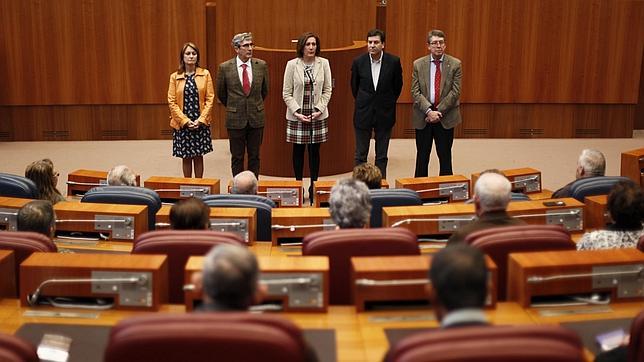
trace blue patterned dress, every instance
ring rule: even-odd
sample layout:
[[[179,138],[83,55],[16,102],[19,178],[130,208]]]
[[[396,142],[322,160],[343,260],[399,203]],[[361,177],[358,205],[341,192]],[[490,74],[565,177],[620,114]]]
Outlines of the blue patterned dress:
[[[173,156],[183,158],[190,158],[200,156],[213,151],[210,127],[200,123],[200,127],[195,130],[191,130],[186,127],[173,131]],[[200,117],[199,99],[199,95],[196,83],[193,75],[187,76],[184,91],[184,107],[183,112],[191,121],[195,121]]]

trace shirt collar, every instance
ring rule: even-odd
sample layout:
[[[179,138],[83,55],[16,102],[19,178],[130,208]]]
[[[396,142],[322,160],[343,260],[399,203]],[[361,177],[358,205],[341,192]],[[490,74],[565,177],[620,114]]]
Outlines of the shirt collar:
[[[238,68],[241,67],[242,64],[246,64],[249,68],[251,65],[251,59],[253,58],[249,58],[247,62],[242,62],[238,55],[236,58],[236,64]]]
[[[384,50],[383,52],[382,50],[380,59],[376,60],[375,61],[370,53],[368,53],[368,54],[370,58],[370,63],[382,63],[382,62],[384,55]]]
[[[444,60],[445,54],[443,54],[440,59],[437,59],[442,63]],[[433,63],[435,59],[434,59],[432,55],[430,53],[429,58],[430,56],[430,62],[432,62]]]
[[[479,323],[484,324],[488,322],[485,315],[481,309],[471,308],[464,308],[450,312],[442,319],[441,323],[441,327],[446,327],[457,324],[472,323]]]

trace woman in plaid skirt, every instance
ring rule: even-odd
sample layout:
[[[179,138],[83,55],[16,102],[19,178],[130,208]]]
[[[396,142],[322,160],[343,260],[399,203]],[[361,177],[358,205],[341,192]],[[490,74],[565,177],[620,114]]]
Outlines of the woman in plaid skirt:
[[[327,108],[332,92],[332,85],[331,72],[328,60],[319,56],[320,52],[320,39],[315,33],[307,32],[299,37],[296,50],[298,57],[289,61],[286,66],[283,83],[283,98],[287,107],[286,115],[287,127],[286,141],[293,144],[293,167],[296,180],[302,180],[303,176],[304,154],[308,144],[308,152],[311,181],[309,188],[309,198],[312,205],[313,199],[312,191],[313,184],[318,178],[320,162],[320,144],[328,140],[328,128],[327,121],[329,113]]]

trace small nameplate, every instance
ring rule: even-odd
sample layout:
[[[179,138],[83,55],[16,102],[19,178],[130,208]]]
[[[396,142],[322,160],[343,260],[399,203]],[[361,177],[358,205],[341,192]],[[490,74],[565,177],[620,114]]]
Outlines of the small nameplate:
[[[267,293],[269,297],[277,297],[288,296],[288,306],[292,308],[322,308],[324,305],[324,297],[323,293],[324,279],[322,273],[261,273],[260,280],[265,283],[268,289]],[[309,279],[308,283],[287,282],[290,280],[296,280],[299,279]],[[284,283],[279,283],[281,279],[288,280]]]
[[[571,231],[579,231],[583,230],[583,210],[580,208],[573,209],[564,209],[546,210],[546,224],[551,225],[562,225],[566,230]],[[569,213],[571,214],[560,215],[563,213]],[[555,215],[548,215],[553,214]]]
[[[134,217],[130,216],[110,215],[95,215],[95,230],[100,231],[110,231],[112,239],[130,240],[134,240]]]
[[[272,200],[280,204],[280,206],[300,206],[298,188],[267,188],[266,193],[267,197]]]
[[[597,275],[592,277],[592,283],[593,289],[601,290],[617,288],[616,298],[640,298],[644,297],[644,268],[644,264],[633,264],[629,265],[622,265],[600,266],[593,267],[592,273]]]
[[[467,200],[469,197],[469,191],[467,183],[460,182],[456,183],[443,183],[439,184],[439,196],[449,197],[453,200]]]
[[[180,193],[180,197],[185,198],[194,197],[198,198],[202,198],[205,196],[210,194],[210,186],[184,185],[179,186]]]
[[[459,228],[465,225],[473,220],[473,216],[440,216],[438,223],[438,232],[454,232]]]
[[[521,189],[525,193],[532,193],[541,191],[540,180],[540,174],[533,174],[529,175],[516,176],[514,179],[514,189]]]
[[[210,219],[211,226],[210,229],[214,231],[231,232],[235,233],[239,235],[247,242],[249,241],[248,220],[246,219],[224,219],[218,218],[216,219]]]
[[[151,307],[153,303],[152,283],[153,279],[152,273],[148,272],[130,272],[108,271],[93,271],[91,275],[92,279],[138,278],[142,281],[129,283],[123,282],[106,282],[96,281],[92,282],[91,291],[97,294],[118,294],[119,298],[119,304],[122,306],[132,306]]]
[[[17,215],[18,209],[0,208],[0,224],[6,224],[6,231],[17,231]]]

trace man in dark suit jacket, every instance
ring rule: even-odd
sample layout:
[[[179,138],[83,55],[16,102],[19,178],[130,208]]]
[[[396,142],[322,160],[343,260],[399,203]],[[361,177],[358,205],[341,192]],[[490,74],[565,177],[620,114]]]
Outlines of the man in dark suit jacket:
[[[433,256],[429,273],[430,284],[428,288],[430,300],[437,318],[441,324],[441,328],[448,328],[481,325],[487,324],[483,309],[487,295],[488,272],[483,253],[479,250],[466,244],[449,245]]]
[[[383,52],[385,44],[385,33],[378,29],[373,29],[367,33],[368,52],[354,59],[351,71],[351,79],[352,93],[355,99],[354,122],[356,147],[355,154],[355,165],[364,164],[367,160],[372,132],[375,132],[375,163],[381,171],[383,178],[386,178],[387,156],[391,130],[395,122],[396,108],[396,103],[402,89],[402,69],[399,57]]]
[[[460,107],[461,69],[461,60],[444,53],[445,47],[445,34],[439,30],[432,30],[428,35],[427,41],[430,55],[422,57],[414,61],[413,68],[411,92],[414,100],[413,111],[413,125],[416,130],[416,143],[417,153],[416,160],[415,177],[427,177],[430,157],[433,142],[435,142],[440,166],[439,175],[453,175],[451,153],[454,136],[454,127],[461,122]]]
[[[262,140],[265,121],[264,100],[268,93],[268,68],[265,61],[252,57],[253,48],[252,33],[241,33],[234,36],[231,43],[237,54],[236,57],[220,64],[216,79],[217,97],[226,108],[226,126],[228,130],[231,156],[231,166],[233,177],[244,170],[244,155],[248,152],[248,168],[259,178],[260,162],[259,153]]]

